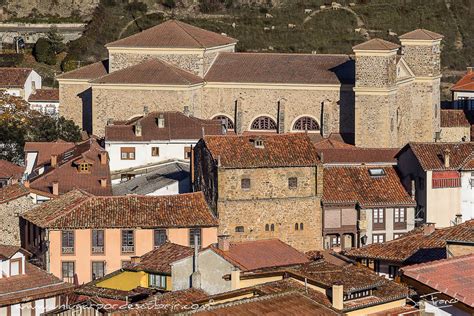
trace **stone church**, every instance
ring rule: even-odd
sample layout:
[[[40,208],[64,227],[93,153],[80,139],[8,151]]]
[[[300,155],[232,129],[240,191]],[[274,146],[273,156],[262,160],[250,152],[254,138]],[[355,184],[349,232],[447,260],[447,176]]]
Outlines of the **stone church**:
[[[106,124],[116,120],[127,120],[140,115],[145,111],[183,111],[200,118],[223,119],[229,131],[239,134],[249,131],[275,133],[300,132],[316,133],[325,138],[338,133],[347,141],[361,147],[401,147],[409,141],[432,142],[440,135],[440,46],[443,36],[423,29],[419,29],[400,36],[400,45],[380,39],[373,39],[355,46],[353,55],[340,55],[257,53],[235,53],[235,46],[238,40],[174,20],[170,20],[142,32],[107,44],[108,59],[58,76],[60,95],[60,114],[74,121],[85,130],[102,137]]]

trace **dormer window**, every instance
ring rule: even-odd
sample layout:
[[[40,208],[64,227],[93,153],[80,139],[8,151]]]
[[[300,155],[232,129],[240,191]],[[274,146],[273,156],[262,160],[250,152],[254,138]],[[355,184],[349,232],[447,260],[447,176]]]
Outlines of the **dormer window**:
[[[10,262],[10,276],[15,276],[23,274],[22,271],[23,264],[22,263],[22,258],[13,258],[9,260]]]
[[[256,148],[264,148],[264,143],[263,139],[259,138],[257,138],[253,140],[254,146]]]
[[[90,173],[90,164],[88,163],[80,163],[78,168],[80,173]]]
[[[370,176],[374,177],[378,177],[385,176],[386,174],[384,169],[380,168],[373,168],[369,169],[369,172]]]

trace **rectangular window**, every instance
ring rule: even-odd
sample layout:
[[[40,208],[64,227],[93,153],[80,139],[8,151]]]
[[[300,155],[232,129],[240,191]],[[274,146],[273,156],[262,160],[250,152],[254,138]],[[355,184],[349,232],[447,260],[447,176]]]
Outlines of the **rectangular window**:
[[[135,249],[134,248],[134,231],[132,230],[122,230],[122,243],[121,250],[122,248],[122,253],[133,253]]]
[[[70,231],[68,230],[66,231],[61,231],[62,237],[62,244],[61,248],[62,250],[62,254],[73,254],[74,252],[74,231]]]
[[[71,261],[65,261],[63,262],[62,263],[62,280],[68,282],[73,283],[74,279],[75,269],[75,263]]]
[[[161,148],[157,147],[152,147],[151,150],[151,155],[155,157],[158,157],[159,155],[159,151],[160,153],[159,149]]]
[[[395,266],[389,265],[389,277],[393,279],[398,276],[399,267],[397,266]]]
[[[251,186],[251,183],[249,178],[245,178],[241,179],[241,189],[245,190],[249,190]]]
[[[406,229],[406,208],[394,208],[394,229]]]
[[[124,160],[135,160],[135,147],[122,147],[120,148],[121,152],[121,159]]]
[[[166,276],[158,275],[154,274],[150,274],[149,277],[149,286],[155,288],[167,289],[166,288]]]
[[[17,258],[15,259],[10,259],[10,276],[14,276],[22,274],[22,260],[21,258]]]
[[[381,243],[385,242],[385,234],[373,234],[372,237],[372,243]]]
[[[167,239],[166,230],[167,229],[155,229],[154,232],[154,247],[157,247],[165,243]]]
[[[184,158],[186,159],[190,159],[191,157],[192,147],[184,147]]]
[[[394,233],[393,235],[393,239],[395,239],[399,238],[405,234],[402,233]]]
[[[195,237],[193,236],[197,236],[198,242],[198,248],[200,248],[202,244],[201,243],[201,228],[191,228],[189,231],[189,241],[190,247],[194,247],[195,245]]]
[[[381,230],[385,229],[385,209],[381,208],[374,208],[372,214],[373,212],[373,229],[376,230]]]
[[[432,187],[433,189],[442,188],[450,188],[461,187],[461,177],[460,172],[456,171],[433,171],[432,176]]]
[[[98,279],[103,277],[105,274],[105,262],[103,261],[93,261],[92,264],[92,280]]]
[[[104,230],[92,230],[92,253],[100,253],[100,254],[104,253]]]
[[[296,189],[298,185],[298,181],[297,177],[290,177],[288,180],[288,185],[289,189]]]

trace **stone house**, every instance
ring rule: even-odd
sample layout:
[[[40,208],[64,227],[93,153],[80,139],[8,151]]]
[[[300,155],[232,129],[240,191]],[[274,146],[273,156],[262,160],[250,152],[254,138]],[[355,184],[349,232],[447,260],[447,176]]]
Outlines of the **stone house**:
[[[43,113],[41,114],[49,115],[55,117],[59,114],[59,89],[38,89],[28,97],[28,101],[31,109]]]
[[[189,111],[193,116],[205,119],[226,119],[229,130],[233,128],[238,135],[246,131],[281,133],[306,131],[327,137],[333,133],[343,134],[344,138],[361,147],[401,147],[409,141],[432,141],[440,135],[440,45],[443,35],[420,29],[400,36],[402,46],[379,39],[374,39],[354,47],[355,56],[337,55],[258,53],[235,53],[236,40],[174,20],[170,20],[142,32],[106,45],[109,55],[108,59],[58,76],[61,103],[60,114],[72,119],[90,133],[103,136],[107,120],[128,120],[141,113],[145,105],[152,111]]]
[[[441,129],[442,127],[441,140],[444,138],[450,140],[453,142],[459,142],[474,141],[474,124],[471,124],[470,120],[474,121],[474,115],[470,115],[468,111],[459,109],[441,109]],[[470,112],[474,114],[474,110]]]
[[[321,248],[321,222],[322,166],[316,151],[307,135],[300,133],[282,135],[226,136],[206,136],[195,146],[191,178],[195,191],[202,191],[211,208],[219,220],[219,234],[230,235],[232,241],[238,241],[277,238],[299,250],[306,251]]]
[[[73,190],[59,197],[44,203],[21,215],[20,226],[22,246],[33,254],[38,263],[54,275],[68,282],[79,284],[101,277],[111,271],[119,270],[122,265],[131,261],[131,257],[143,255],[168,240],[184,246],[194,246],[195,235],[199,246],[205,247],[217,241],[217,220],[211,212],[201,192],[167,196],[95,196],[82,190]]]
[[[474,219],[474,142],[462,142],[460,143],[409,143],[398,154],[398,165],[403,185],[409,192],[413,192],[417,203],[416,219],[422,223],[434,223],[439,227],[449,227],[459,222]]]

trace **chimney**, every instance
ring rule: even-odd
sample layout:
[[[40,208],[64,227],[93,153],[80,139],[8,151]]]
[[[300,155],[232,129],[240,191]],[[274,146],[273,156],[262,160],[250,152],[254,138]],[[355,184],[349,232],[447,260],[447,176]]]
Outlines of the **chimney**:
[[[160,114],[158,118],[157,119],[157,124],[158,128],[164,128],[165,126],[165,119],[163,114]]]
[[[444,155],[444,166],[445,168],[449,168],[450,166],[450,150],[446,148],[443,153]]]
[[[218,249],[222,250],[223,251],[229,251],[230,246],[229,235],[219,235],[218,238]]]
[[[57,181],[53,181],[52,184],[53,191],[53,195],[54,195],[58,196],[59,194],[59,182]]]
[[[139,256],[131,256],[130,259],[131,259],[131,263],[134,264],[139,264],[141,260],[141,257]]]
[[[231,290],[235,290],[240,288],[240,270],[236,269],[231,271]]]
[[[433,223],[426,223],[423,227],[423,235],[428,236],[432,234],[435,230],[435,224]]]
[[[332,287],[332,307],[338,310],[343,310],[343,285],[341,284],[333,284]]]
[[[104,188],[107,187],[107,180],[106,178],[101,178],[100,181],[101,188],[102,187]]]
[[[23,183],[25,188],[29,188],[30,186],[30,181],[29,180],[25,180]]]
[[[57,165],[57,161],[58,155],[53,154],[52,156],[51,154],[51,167],[55,168]]]
[[[135,136],[137,137],[141,137],[142,135],[142,127],[140,121],[139,121],[135,124],[134,128],[135,126]]]
[[[189,106],[184,106],[183,113],[185,115],[189,117],[190,115]]]
[[[149,110],[148,106],[144,106],[143,112],[144,116],[147,116],[149,114]]]
[[[106,165],[107,163],[107,151],[101,151],[100,154],[100,164],[102,165]]]
[[[467,74],[469,74],[474,73],[474,67],[473,66],[469,66],[468,68],[467,66]]]
[[[191,283],[192,288],[199,289],[201,288],[201,275],[199,271],[198,262],[198,255],[199,251],[198,242],[198,236],[194,234],[194,245],[193,268],[193,272],[191,276]]]
[[[455,221],[455,225],[458,225],[462,223],[462,214],[456,214]]]

